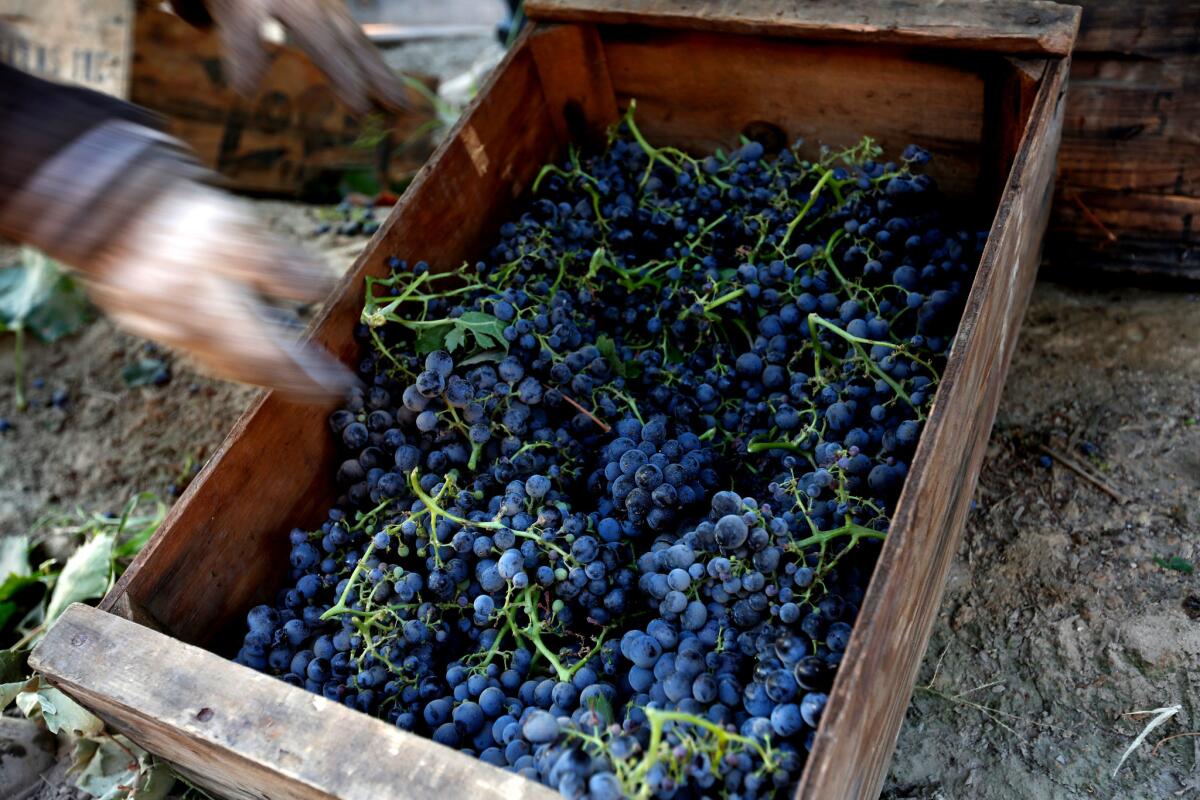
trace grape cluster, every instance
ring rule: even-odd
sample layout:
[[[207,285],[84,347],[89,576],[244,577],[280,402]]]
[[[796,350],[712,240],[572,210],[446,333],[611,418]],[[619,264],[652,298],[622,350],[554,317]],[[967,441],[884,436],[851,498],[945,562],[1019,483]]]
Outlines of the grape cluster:
[[[783,797],[798,778],[850,637],[871,567],[908,471],[983,240],[952,226],[934,182],[920,170],[929,155],[915,146],[891,163],[870,141],[805,160],[798,146],[768,155],[756,141],[700,159],[646,142],[630,110],[606,149],[548,165],[484,258],[448,274],[394,257],[387,278],[370,279],[358,336],[363,384],[328,421],[340,453],[337,502],[317,531],[292,530],[288,579],[275,604],[253,608],[237,661],[557,789],[568,798]]]
[[[674,529],[680,515],[695,510],[719,483],[719,476],[712,466],[715,452],[703,445],[696,433],[686,430],[669,439],[673,426],[665,416],[654,416],[644,424],[633,418],[622,419],[616,426],[617,437],[608,443],[602,451],[603,467],[592,475],[596,494],[608,495],[597,504],[599,513],[614,513],[625,521],[632,534],[645,530],[664,532]],[[619,535],[614,521],[602,522],[614,536]]]

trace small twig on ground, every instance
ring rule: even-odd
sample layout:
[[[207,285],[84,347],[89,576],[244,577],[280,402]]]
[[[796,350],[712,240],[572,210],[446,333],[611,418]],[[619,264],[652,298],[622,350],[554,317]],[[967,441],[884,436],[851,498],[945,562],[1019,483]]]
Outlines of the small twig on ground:
[[[1071,733],[1070,730],[1046,723],[1042,723],[1025,717],[998,709],[967,699],[973,693],[1002,684],[1000,680],[991,681],[962,692],[950,694],[933,687],[941,668],[943,661],[949,650],[949,644],[939,655],[929,682],[922,686],[917,686],[914,691],[922,692],[955,704],[964,705],[978,710],[993,722],[1020,739],[1020,734],[1012,727],[999,718],[1005,717],[1041,727],[1055,730],[1065,733]]]
[[[964,694],[951,695],[928,686],[917,687],[916,691],[920,691],[947,701],[951,703],[964,705],[976,709],[982,713],[989,719],[1016,737],[1020,738],[1020,734],[1012,727],[998,717],[1005,716],[1020,719],[1020,717],[965,699]]]
[[[1150,753],[1151,756],[1156,756],[1160,747],[1168,741],[1180,738],[1189,737],[1200,737],[1200,731],[1194,731],[1190,732],[1184,732],[1171,735],[1162,738],[1155,743]]]
[[[1177,704],[1172,706],[1159,708],[1143,711],[1126,712],[1120,716],[1129,717],[1151,715],[1155,715],[1145,726],[1141,732],[1124,752],[1113,771],[1112,775],[1114,779],[1127,759],[1145,740],[1151,732],[1182,710],[1182,706]]]
[[[1127,500],[1117,489],[1083,465],[1066,455],[1043,445],[1038,445],[1041,451],[1089,482],[1110,496],[1120,504],[1124,504]]]
[[[611,426],[609,425],[589,411],[568,395],[559,391],[564,400],[565,400],[579,411],[596,423],[606,434],[612,431]]]
[[[1072,191],[1068,193],[1073,201],[1080,209],[1086,218],[1100,230],[1102,231],[1109,242],[1114,243],[1118,241],[1117,235],[1106,226],[1099,218],[1083,201],[1078,194]]]

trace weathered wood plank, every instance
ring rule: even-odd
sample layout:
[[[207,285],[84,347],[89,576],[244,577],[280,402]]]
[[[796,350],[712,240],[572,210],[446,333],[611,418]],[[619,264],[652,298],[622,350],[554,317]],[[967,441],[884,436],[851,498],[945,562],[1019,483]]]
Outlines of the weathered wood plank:
[[[941,383],[853,634],[829,700],[797,797],[815,800],[877,797],[942,596],[946,574],[956,551],[1028,297],[1035,278],[1053,190],[1054,154],[1060,138],[1068,62],[1053,62],[1037,97],[1030,125],[1018,151]]]
[[[143,747],[186,769],[206,787],[228,798],[287,800],[408,798],[412,800],[475,798],[482,800],[549,800],[559,796],[545,787],[315,695],[97,609],[75,604],[61,617],[31,655],[30,665]]]
[[[238,422],[208,464],[170,512],[162,527],[101,605],[110,610],[124,593],[162,628],[189,642],[204,644],[250,605],[271,596],[281,578],[276,567],[287,556],[287,527],[317,525],[336,496],[331,475],[335,449],[324,420],[329,408],[292,404],[273,394],[261,398]],[[502,214],[531,181],[542,164],[562,149],[551,122],[526,37],[488,81],[431,161],[420,172],[373,240],[336,288],[332,300],[314,323],[315,338],[348,364],[357,362],[357,345],[352,334],[363,304],[365,275],[385,276],[388,256],[428,260],[433,269],[452,270],[475,254]]]
[[[779,39],[753,39],[702,32],[667,31],[648,37],[626,30],[606,30],[605,51],[612,82],[621,105],[636,99],[638,124],[649,137],[704,153],[728,146],[751,126],[774,125],[786,143],[802,138],[813,156],[821,143],[837,148],[855,145],[867,134],[893,153],[916,141],[938,153],[929,168],[941,187],[956,198],[971,199],[981,195],[985,100],[986,76],[1002,66],[997,56],[975,56],[944,60],[920,60],[904,49],[811,44]],[[990,211],[995,196],[985,199]]]
[[[1038,0],[941,0],[935,3],[903,2],[895,0],[526,0],[525,11],[530,19],[561,22],[583,22],[606,25],[639,25],[732,33],[796,37],[818,40],[852,40],[859,43],[916,44],[927,47],[947,47],[981,51],[1053,55],[1068,55],[1079,24],[1079,7]]]
[[[163,115],[168,132],[189,144],[207,166],[221,173],[233,188],[250,191],[296,194],[333,173],[352,168],[386,169],[393,180],[413,175],[434,147],[424,126],[435,116],[428,100],[411,88],[405,91],[412,110],[379,118],[379,124],[393,132],[379,147],[364,147],[357,143],[364,132],[361,120],[338,100],[326,75],[295,47],[264,43],[271,63],[251,98],[239,96],[224,78],[217,32],[196,30],[175,15],[143,0],[139,5],[134,32],[131,100]]]
[[[1099,53],[1164,57],[1174,54],[1194,54],[1200,42],[1200,28],[1197,24],[1200,6],[1195,0],[1140,0],[1133,2],[1126,0],[1080,0],[1077,4],[1083,7],[1079,33],[1075,47],[1075,54]]]
[[[1139,193],[1117,194],[1108,192],[1082,191],[1069,186],[1058,189],[1056,217],[1052,225],[1083,232],[1090,239],[1106,239],[1118,247],[1124,238],[1148,238],[1166,231],[1174,231],[1173,239],[1185,244],[1200,245],[1200,197]]]

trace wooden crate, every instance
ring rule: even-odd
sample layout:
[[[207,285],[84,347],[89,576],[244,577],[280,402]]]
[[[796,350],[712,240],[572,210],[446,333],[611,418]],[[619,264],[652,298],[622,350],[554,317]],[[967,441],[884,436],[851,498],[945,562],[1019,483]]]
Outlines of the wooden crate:
[[[530,0],[526,8],[535,19],[361,256],[315,324],[315,337],[348,363],[357,357],[352,331],[363,301],[363,276],[386,274],[386,259],[395,252],[449,271],[478,252],[545,161],[562,153],[568,141],[597,137],[630,99],[638,99],[638,123],[649,139],[704,150],[728,143],[749,127],[775,126],[786,136],[843,145],[869,133],[894,152],[914,141],[935,151],[936,175],[954,200],[992,220],[990,235],[938,393],[799,788],[799,798],[872,798],[883,780],[957,544],[1036,270],[1051,199],[1069,62],[1079,9],[1036,1],[944,2],[915,11],[884,0],[755,0],[736,3]],[[333,498],[334,445],[324,423],[328,409],[293,405],[269,394],[256,402],[171,512],[164,526],[97,610],[73,606],[33,653],[32,664],[132,738],[221,794],[236,798],[547,797],[545,789],[223,659],[248,607],[272,597],[283,581],[289,528],[318,524]]]
[[[223,77],[217,33],[196,30],[153,0],[0,0],[0,60],[42,77],[77,84],[129,100],[161,114],[167,131],[192,146],[204,164],[222,174],[232,189],[277,194],[302,194],[315,187],[336,182],[336,175],[346,169],[375,170],[397,182],[412,177],[433,149],[429,128],[436,115],[427,99],[414,90],[407,91],[412,108],[396,115],[379,115],[374,125],[391,133],[376,145],[363,146],[364,124],[336,98],[327,78],[302,52],[288,45],[265,44],[271,63],[253,97],[242,98],[228,86]],[[432,88],[431,79],[420,79]]]
[[[199,31],[150,0],[139,0],[133,31],[134,55],[130,71],[130,100],[164,115],[168,132],[191,145],[206,165],[220,173],[233,187],[243,191],[305,195],[335,185],[339,174],[347,169],[365,169],[399,182],[411,178],[432,152],[431,123],[435,117],[430,101],[412,89],[405,90],[412,109],[395,115],[378,114],[371,124],[390,133],[376,144],[366,143],[364,119],[350,112],[338,99],[325,75],[299,49],[281,44],[266,44],[271,64],[252,97],[241,97],[227,83],[222,72],[220,41],[215,31]],[[431,79],[421,79],[432,88]]]
[[[1053,267],[1078,278],[1101,271],[1163,278],[1172,283],[1200,283],[1200,0],[1084,0],[1080,34],[1074,54],[1061,151],[1058,189],[1047,247],[1047,261]]]

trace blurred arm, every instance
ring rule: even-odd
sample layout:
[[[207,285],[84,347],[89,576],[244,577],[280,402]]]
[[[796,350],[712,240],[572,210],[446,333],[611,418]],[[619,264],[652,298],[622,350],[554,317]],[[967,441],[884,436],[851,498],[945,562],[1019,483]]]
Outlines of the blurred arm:
[[[311,301],[321,297],[329,279],[321,266],[264,231],[241,201],[206,184],[213,176],[195,162],[186,147],[152,127],[153,117],[132,106],[94,92],[53,84],[0,64],[0,234],[38,248],[80,271],[93,300],[127,330],[188,352],[209,371],[236,380],[274,387],[302,399],[323,399],[340,394],[355,382],[352,375],[321,349],[292,342],[262,300],[265,295]]]
[[[99,93],[49,82],[0,63],[0,235],[26,242],[67,263],[78,263],[115,234],[136,210],[177,178],[199,173],[199,167],[189,160],[184,149],[157,131],[155,117],[147,111]],[[80,142],[106,124],[114,133],[93,138],[94,147]],[[50,165],[68,180],[56,179],[43,171]]]

